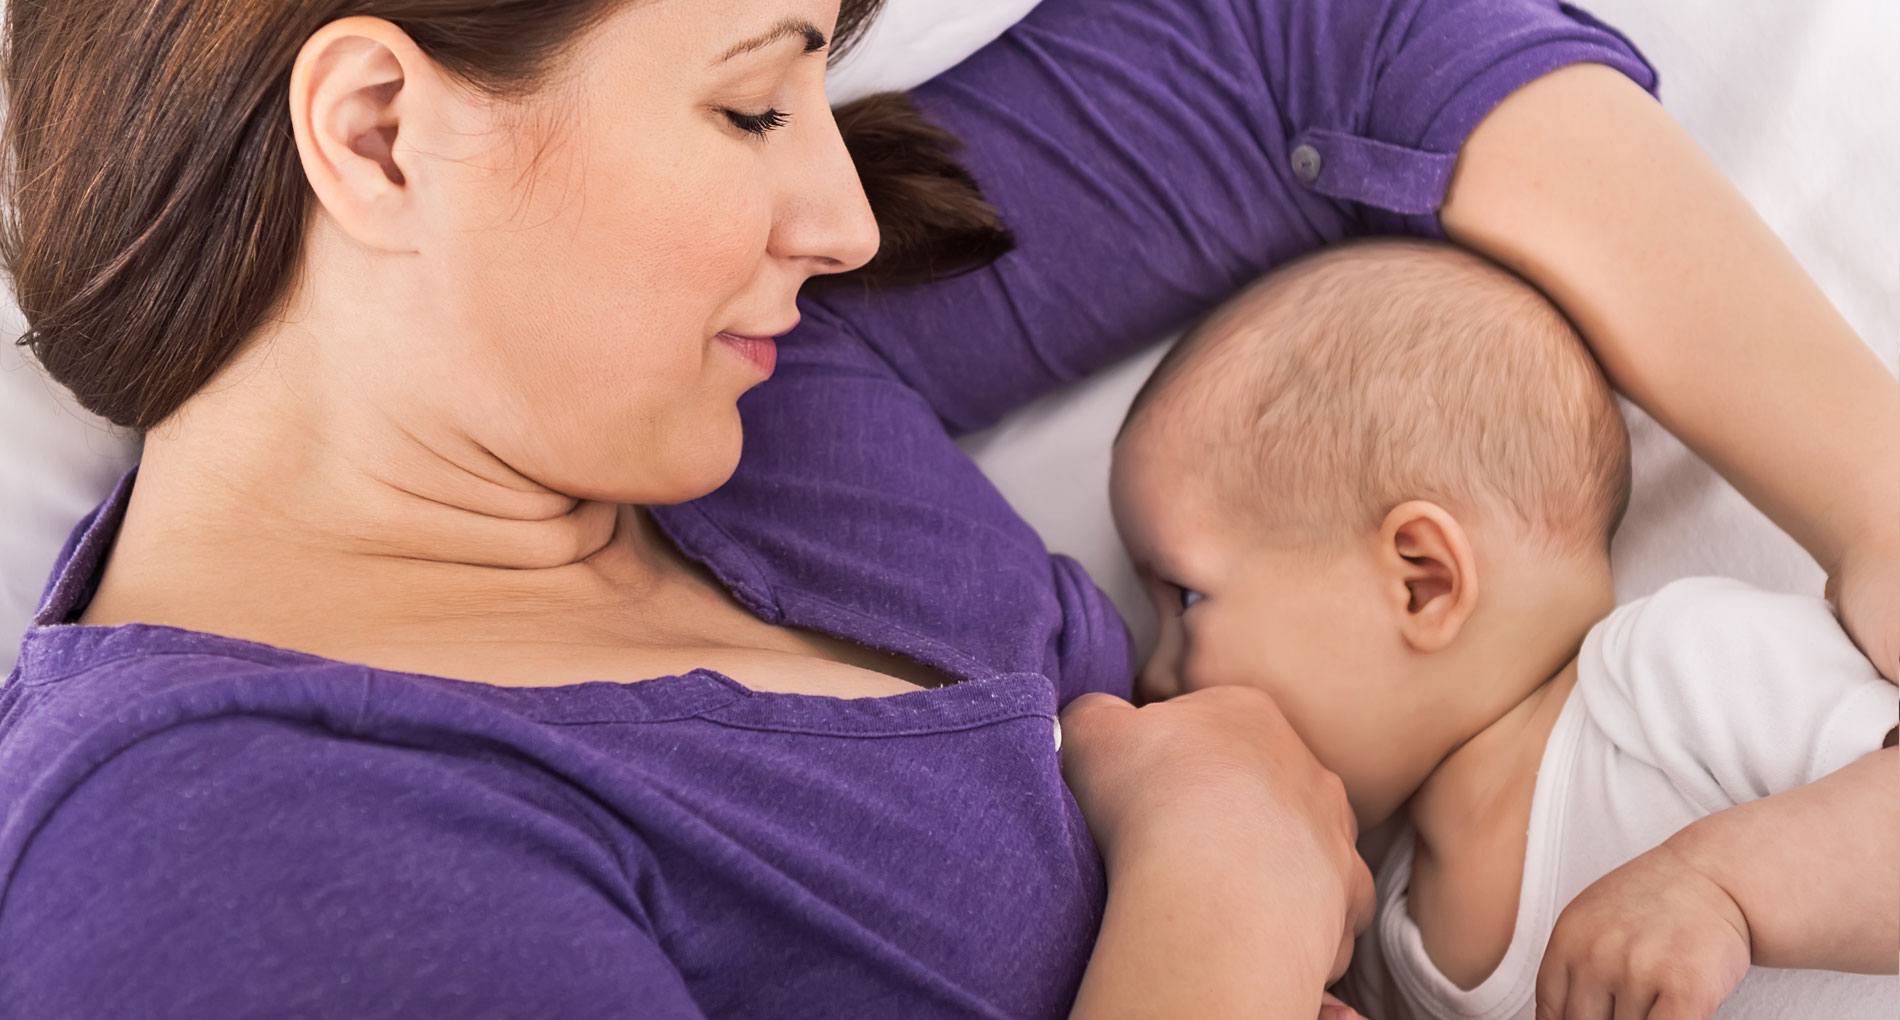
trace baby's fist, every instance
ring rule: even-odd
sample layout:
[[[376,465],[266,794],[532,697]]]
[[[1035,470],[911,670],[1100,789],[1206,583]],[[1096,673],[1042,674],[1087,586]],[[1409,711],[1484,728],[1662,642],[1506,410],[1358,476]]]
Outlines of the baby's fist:
[[[1618,1020],[1707,1020],[1740,982],[1750,966],[1751,950],[1746,919],[1730,895],[1666,843],[1612,871],[1582,892],[1561,914],[1547,946],[1537,980],[1536,1020],[1578,1020],[1614,1017]]]

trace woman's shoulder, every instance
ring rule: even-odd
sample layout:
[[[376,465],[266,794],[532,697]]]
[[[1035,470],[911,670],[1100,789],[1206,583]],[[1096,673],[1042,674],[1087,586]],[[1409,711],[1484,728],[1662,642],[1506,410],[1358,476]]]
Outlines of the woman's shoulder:
[[[166,627],[139,624],[117,627],[45,626],[29,632],[15,674],[0,691],[0,790],[18,792],[22,774],[55,771],[82,775],[130,749],[176,729],[209,734],[246,723],[269,723],[284,732],[305,731],[365,740],[378,714],[390,714],[391,685],[373,669],[258,644]]]
[[[0,734],[0,987],[49,1016],[180,1010],[208,1016],[279,1010],[298,998],[325,1015],[432,1015],[514,1001],[527,1014],[535,1003],[561,1015],[595,1015],[628,994],[655,995],[690,1015],[680,981],[645,929],[620,856],[605,850],[586,816],[469,729],[457,743],[444,732],[368,726],[366,671],[341,664],[248,662],[239,657],[184,653],[122,657],[56,679],[24,671],[4,692]],[[562,932],[559,946],[520,933]],[[625,972],[583,965],[612,958]]]
[[[0,906],[18,867],[36,851],[93,861],[137,830],[235,832],[266,830],[306,838],[343,821],[325,811],[362,814],[371,804],[400,800],[426,815],[476,810],[484,797],[555,803],[560,797],[528,792],[549,785],[534,761],[533,739],[542,728],[505,705],[461,694],[449,680],[436,683],[262,646],[162,627],[72,628],[53,641],[28,639],[19,669],[0,695]],[[49,848],[47,840],[60,831],[76,844]]]
[[[63,785],[86,775],[149,738],[192,725],[215,731],[214,720],[289,714],[300,701],[308,718],[325,701],[341,701],[337,671],[312,662],[270,661],[149,640],[147,632],[165,630],[140,626],[120,628],[42,627],[29,633],[17,670],[0,693],[0,793],[8,802],[10,823],[34,798],[31,791],[46,784]]]

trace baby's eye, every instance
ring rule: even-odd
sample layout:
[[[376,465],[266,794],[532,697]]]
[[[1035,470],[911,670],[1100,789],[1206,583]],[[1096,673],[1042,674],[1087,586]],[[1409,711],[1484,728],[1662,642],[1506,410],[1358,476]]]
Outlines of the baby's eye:
[[[1180,608],[1183,613],[1204,598],[1200,592],[1183,587],[1177,586],[1180,596]]]

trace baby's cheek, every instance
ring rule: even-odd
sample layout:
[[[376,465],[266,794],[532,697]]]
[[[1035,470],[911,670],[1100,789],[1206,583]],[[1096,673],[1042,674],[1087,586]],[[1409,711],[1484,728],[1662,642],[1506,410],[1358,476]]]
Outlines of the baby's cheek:
[[[1265,643],[1256,634],[1248,630],[1233,634],[1209,634],[1194,642],[1184,664],[1184,689],[1190,690],[1219,685],[1251,687],[1268,693],[1284,705],[1289,699],[1297,699],[1299,692],[1286,689],[1285,663],[1275,661]]]
[[[1200,634],[1187,643],[1187,648],[1181,662],[1181,685],[1184,691],[1224,685],[1259,686],[1245,665],[1247,657],[1245,648],[1219,632]]]

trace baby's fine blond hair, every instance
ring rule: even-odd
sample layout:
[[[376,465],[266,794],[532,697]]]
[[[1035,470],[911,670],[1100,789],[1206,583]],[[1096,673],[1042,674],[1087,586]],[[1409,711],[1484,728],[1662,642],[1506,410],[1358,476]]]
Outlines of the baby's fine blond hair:
[[[1630,459],[1626,429],[1604,375],[1571,324],[1540,292],[1506,270],[1454,247],[1420,241],[1383,239],[1333,247],[1278,269],[1211,314],[1172,349],[1137,397],[1124,430],[1162,428],[1185,455],[1203,457],[1203,475],[1270,526],[1314,542],[1378,527],[1388,510],[1410,499],[1429,499],[1457,514],[1506,513],[1556,551],[1603,551],[1630,498]]]

